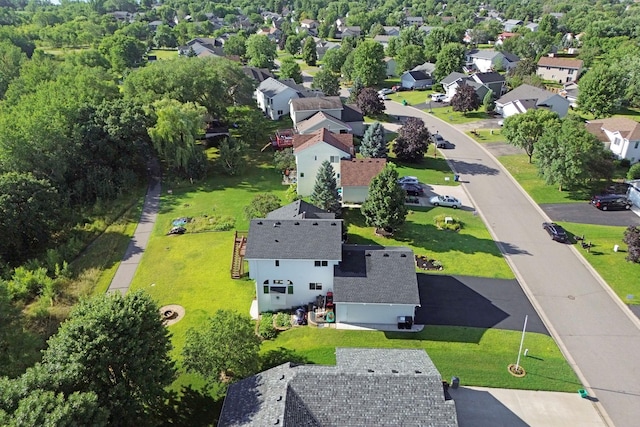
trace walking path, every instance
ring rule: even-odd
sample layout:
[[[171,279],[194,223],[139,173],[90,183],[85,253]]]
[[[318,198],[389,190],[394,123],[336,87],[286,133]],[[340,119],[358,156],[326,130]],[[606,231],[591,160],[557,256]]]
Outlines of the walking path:
[[[455,143],[457,147],[444,153],[454,171],[462,176],[463,186],[488,227],[494,240],[511,266],[519,282],[563,352],[566,358],[590,392],[599,401],[597,405],[610,426],[635,427],[640,419],[640,322],[613,292],[598,274],[574,247],[553,242],[542,228],[541,223],[549,220],[547,216],[491,154],[460,130],[437,118],[421,111],[392,102],[386,102],[387,113],[393,115],[409,115],[422,118],[429,129],[437,129],[443,137]]]
[[[118,268],[107,291],[109,293],[118,291],[124,295],[128,290],[148,243],[151,233],[153,230],[159,210],[159,199],[161,190],[160,167],[154,160],[149,166],[149,184],[145,198],[144,204],[139,222]]]

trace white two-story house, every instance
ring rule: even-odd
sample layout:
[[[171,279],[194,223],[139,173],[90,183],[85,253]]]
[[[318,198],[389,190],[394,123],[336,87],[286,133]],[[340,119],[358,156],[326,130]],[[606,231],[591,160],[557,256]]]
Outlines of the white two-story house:
[[[291,99],[295,99],[301,96],[299,91],[290,81],[281,81],[274,78],[268,78],[261,82],[255,92],[255,96],[258,107],[272,120],[278,120],[280,117],[289,113],[289,103]]]
[[[256,282],[256,300],[259,312],[276,311],[304,306],[316,300],[316,296],[325,296],[332,291],[335,305],[335,322],[340,323],[373,324],[396,324],[399,316],[414,316],[416,307],[421,306],[413,252],[409,248],[343,244],[343,221],[302,201],[298,201],[269,213],[265,219],[253,219],[250,224],[244,260],[248,261],[250,278]]]
[[[593,134],[619,159],[626,159],[633,163],[640,161],[640,123],[630,119],[622,117],[613,117],[602,119],[589,121],[586,125],[586,129]]]
[[[565,117],[568,112],[570,103],[567,99],[560,95],[531,85],[524,84],[501,96],[496,102],[496,112],[505,118],[517,114],[523,113],[531,109],[542,108],[548,109],[557,113],[560,118]]]
[[[322,163],[326,160],[330,161],[334,169],[339,187],[341,174],[340,165],[341,159],[350,159],[355,155],[352,134],[335,134],[324,127],[310,134],[296,134],[293,138],[293,145],[296,162],[297,180],[297,194],[303,196],[307,196],[312,195],[317,173]]]

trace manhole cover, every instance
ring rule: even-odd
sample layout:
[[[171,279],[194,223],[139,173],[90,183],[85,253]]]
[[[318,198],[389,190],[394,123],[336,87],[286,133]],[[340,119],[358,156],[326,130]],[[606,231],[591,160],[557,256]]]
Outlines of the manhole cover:
[[[568,295],[568,299],[573,300],[575,300],[575,296],[571,295]]]

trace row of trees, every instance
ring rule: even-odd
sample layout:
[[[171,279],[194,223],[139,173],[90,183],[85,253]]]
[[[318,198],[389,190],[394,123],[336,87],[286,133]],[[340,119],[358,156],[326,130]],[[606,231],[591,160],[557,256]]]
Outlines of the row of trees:
[[[534,158],[540,174],[548,184],[555,184],[561,189],[574,187],[595,179],[609,179],[613,176],[614,162],[611,154],[596,137],[587,131],[583,123],[578,117],[570,115],[561,120],[553,112],[543,109],[533,109],[525,113],[512,116],[505,119],[502,132],[509,143],[524,149],[528,156],[531,163]]]

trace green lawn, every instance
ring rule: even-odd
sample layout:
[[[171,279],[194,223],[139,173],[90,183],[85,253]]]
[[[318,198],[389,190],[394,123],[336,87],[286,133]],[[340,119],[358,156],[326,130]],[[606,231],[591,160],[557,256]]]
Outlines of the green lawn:
[[[171,59],[177,58],[178,57],[178,53],[177,49],[154,49],[150,51],[149,51],[148,55],[154,55],[156,56],[158,60]]]
[[[456,186],[460,184],[453,181],[453,174],[446,161],[442,156],[438,157],[434,157],[436,149],[434,145],[430,144],[424,159],[420,164],[404,163],[396,159],[391,148],[388,160],[392,162],[396,165],[399,176],[414,176],[418,178],[420,182],[436,185],[447,185]],[[448,176],[449,180],[445,180]]]
[[[412,106],[414,105],[427,103],[432,91],[422,91],[415,90],[411,91],[406,91],[398,92],[387,95],[391,100],[402,103],[401,102],[406,99],[408,105]]]
[[[628,304],[640,304],[640,282],[638,278],[640,274],[640,265],[625,261],[627,246],[622,240],[625,227],[602,226],[586,224],[566,223],[561,223],[569,233],[575,236],[584,236],[586,242],[591,242],[593,246],[588,253],[579,245],[575,245],[584,257],[602,277],[619,297],[624,302]],[[619,245],[618,253],[613,251],[614,245]]]
[[[469,131],[465,132],[465,134],[480,143],[499,142],[505,142],[505,138],[501,134],[500,129],[477,129],[475,135]]]
[[[531,357],[522,357],[520,364],[528,374],[522,378],[516,378],[508,373],[507,366],[516,362],[522,332],[486,329],[455,327],[429,326],[419,333],[335,330],[307,327],[295,328],[280,334],[275,340],[263,342],[262,351],[267,359],[278,359],[277,355],[284,348],[289,350],[297,361],[319,364],[335,364],[335,347],[386,348],[425,349],[438,368],[444,380],[457,375],[463,385],[490,386],[504,388],[574,392],[581,388],[581,384],[563,357],[552,338],[542,334],[530,333],[525,334],[524,346]]]
[[[454,124],[463,124],[486,119],[490,118],[484,111],[480,111],[470,112],[465,115],[459,112],[454,112],[450,106],[440,108],[436,108],[436,103],[432,103],[432,113],[437,117],[449,123]]]
[[[367,226],[359,209],[348,209],[342,214],[348,227],[348,243],[365,244],[376,244],[388,246],[407,246],[419,255],[426,255],[441,262],[444,268],[440,273],[450,275],[464,275],[510,279],[514,276],[481,219],[471,212],[462,210],[454,211],[449,208],[439,207],[437,208],[412,208],[405,224],[392,238],[387,238],[376,236],[373,229]],[[434,223],[435,215],[448,214],[465,224],[460,232],[438,230]]]
[[[515,179],[532,198],[537,204],[554,203],[565,203],[585,201],[589,199],[594,193],[595,189],[588,186],[578,188],[574,190],[559,191],[557,186],[545,184],[542,178],[538,175],[538,171],[534,163],[528,163],[528,156],[524,154],[518,155],[500,156],[498,159]],[[602,184],[594,183],[595,188],[599,188]]]

